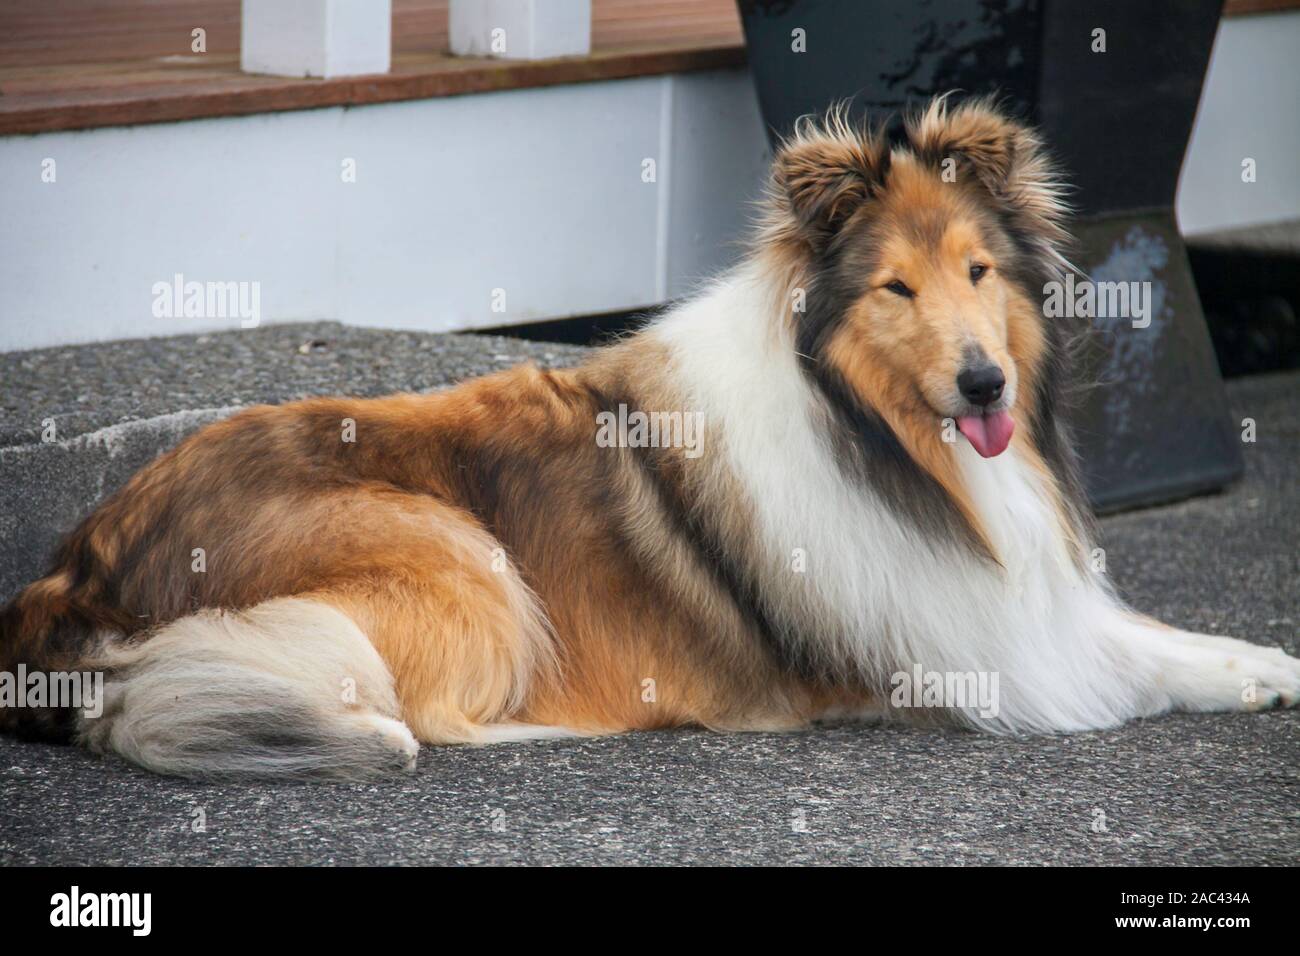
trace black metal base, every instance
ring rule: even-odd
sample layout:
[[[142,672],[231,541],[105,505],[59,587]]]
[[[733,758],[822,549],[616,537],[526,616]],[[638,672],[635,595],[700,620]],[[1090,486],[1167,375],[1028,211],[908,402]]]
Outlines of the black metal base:
[[[1239,429],[1231,420],[1212,345],[1201,312],[1186,253],[1171,211],[1159,211],[1089,218],[1075,225],[1081,248],[1076,262],[1095,282],[1118,281],[1150,283],[1150,313],[1146,327],[1135,327],[1133,318],[1094,318],[1095,341],[1084,357],[1086,399],[1073,418],[1084,469],[1085,486],[1096,511],[1105,512],[1184,497],[1220,488],[1240,477],[1244,468]]]
[[[857,111],[878,117],[953,89],[967,94],[1000,93],[1011,108],[1037,124],[1078,189],[1073,198],[1082,215],[1075,228],[1083,249],[1076,262],[1096,280],[1150,282],[1156,310],[1145,330],[1101,319],[1090,371],[1101,377],[1077,417],[1089,496],[1101,511],[1152,503],[1221,487],[1243,471],[1238,425],[1231,420],[1187,257],[1172,214],[1177,182],[1220,12],[1221,0],[1089,0],[938,0],[905,4],[867,0],[739,0],[759,102],[773,142],[788,132],[800,115],[821,113],[834,101],[849,98]],[[1096,48],[1103,29],[1105,52]]]

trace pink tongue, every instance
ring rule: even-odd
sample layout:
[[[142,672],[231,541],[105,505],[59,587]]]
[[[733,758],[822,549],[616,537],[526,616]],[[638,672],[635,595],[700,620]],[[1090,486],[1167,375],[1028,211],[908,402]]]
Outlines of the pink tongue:
[[[989,415],[964,416],[957,419],[958,428],[982,457],[990,458],[1001,454],[1008,446],[1014,430],[1014,422],[1009,412],[1000,411]]]

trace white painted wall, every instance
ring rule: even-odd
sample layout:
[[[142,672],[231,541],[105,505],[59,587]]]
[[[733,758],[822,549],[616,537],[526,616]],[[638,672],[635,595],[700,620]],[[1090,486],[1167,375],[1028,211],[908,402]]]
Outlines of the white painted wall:
[[[1300,218],[1300,10],[1281,13],[1229,18],[1221,21],[1195,125],[1182,171],[1177,201],[1177,214],[1181,229],[1187,235],[1240,226]],[[1242,160],[1247,157],[1256,159],[1256,183],[1242,183]]]
[[[748,74],[724,71],[405,102],[0,139],[0,350],[238,327],[238,319],[154,318],[152,286],[181,272],[186,280],[259,282],[263,323],[332,318],[359,325],[456,330],[657,305],[730,260],[765,171],[766,146]],[[41,182],[42,160],[55,159],[56,182]],[[356,183],[343,182],[343,160],[356,161]],[[505,290],[505,313],[491,311],[495,289]],[[641,178],[645,159],[655,159],[656,182]]]

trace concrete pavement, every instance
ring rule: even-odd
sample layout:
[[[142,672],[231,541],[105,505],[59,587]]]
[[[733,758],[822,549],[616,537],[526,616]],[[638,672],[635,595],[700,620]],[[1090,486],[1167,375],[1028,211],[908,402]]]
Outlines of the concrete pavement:
[[[0,864],[719,863],[1300,864],[1300,711],[1247,715],[1174,715],[1104,732],[1050,738],[998,739],[957,732],[847,725],[794,734],[719,735],[692,731],[423,751],[415,775],[373,785],[210,785],[160,778],[77,750],[0,740]],[[571,362],[577,350],[507,340],[358,331],[320,323],[197,339],[0,355],[0,477],[5,483],[0,523],[7,546],[0,562],[0,590],[5,597],[29,577],[54,536],[152,454],[231,405],[333,391],[376,394],[403,388],[429,388],[533,355],[545,362]],[[1245,446],[1247,478],[1229,493],[1111,517],[1102,522],[1109,571],[1137,607],[1178,625],[1244,637],[1297,652],[1297,529],[1300,525],[1300,373],[1239,379],[1228,384],[1234,419],[1255,418],[1259,441]],[[41,441],[41,421],[53,417],[63,446]]]

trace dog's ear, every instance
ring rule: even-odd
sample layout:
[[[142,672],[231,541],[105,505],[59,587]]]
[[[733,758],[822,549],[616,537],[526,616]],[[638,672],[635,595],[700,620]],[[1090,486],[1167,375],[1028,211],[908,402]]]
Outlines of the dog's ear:
[[[1063,226],[1070,209],[1063,196],[1066,188],[1037,135],[1030,129],[1006,116],[990,98],[975,99],[950,108],[946,95],[933,100],[923,112],[909,117],[906,124],[908,138],[915,153],[929,164],[940,165],[946,160],[955,160],[959,169],[966,169],[1008,210],[1020,218],[1027,231],[1040,239],[1054,251],[1069,238]]]
[[[812,248],[821,249],[839,231],[852,214],[864,205],[883,182],[888,170],[888,150],[875,135],[850,123],[844,107],[831,109],[820,121],[805,117],[797,123],[793,135],[780,146],[773,164],[773,189],[777,203],[792,218],[795,229]]]

